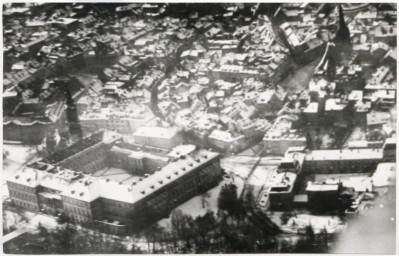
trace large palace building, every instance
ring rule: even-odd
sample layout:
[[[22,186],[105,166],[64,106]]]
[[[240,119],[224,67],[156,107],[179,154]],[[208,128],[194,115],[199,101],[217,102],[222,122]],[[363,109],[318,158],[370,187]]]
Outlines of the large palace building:
[[[104,230],[116,234],[126,234],[169,215],[174,208],[187,200],[216,186],[221,179],[222,173],[220,166],[220,154],[197,148],[193,145],[181,146],[176,148],[191,148],[191,150],[176,150],[166,156],[155,156],[150,153],[139,153],[131,148],[120,148],[120,136],[115,133],[100,131],[71,146],[63,151],[47,158],[29,165],[7,179],[10,197],[15,205],[34,211],[41,211],[50,214],[66,216],[70,221]],[[128,172],[140,176],[137,180],[129,182],[120,182],[92,175],[98,169],[115,166],[120,167],[125,167]]]

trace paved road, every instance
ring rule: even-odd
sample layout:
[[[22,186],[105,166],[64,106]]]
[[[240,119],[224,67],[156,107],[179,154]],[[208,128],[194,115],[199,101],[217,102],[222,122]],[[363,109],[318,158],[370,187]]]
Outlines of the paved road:
[[[23,234],[27,232],[28,232],[28,230],[24,228],[19,228],[21,229],[18,229],[5,235],[4,237],[3,235],[3,244]]]

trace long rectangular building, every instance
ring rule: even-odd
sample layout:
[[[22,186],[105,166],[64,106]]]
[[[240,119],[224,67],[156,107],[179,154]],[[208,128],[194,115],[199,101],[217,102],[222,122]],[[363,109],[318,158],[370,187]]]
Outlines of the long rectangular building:
[[[366,172],[370,172],[376,169],[377,164],[383,161],[384,154],[382,149],[368,148],[363,149],[347,149],[325,150],[315,150],[307,152],[305,159],[304,168],[304,172],[317,173],[343,173]]]
[[[180,158],[171,158],[170,163],[151,175],[145,175],[137,181],[126,183],[113,181],[108,179],[96,177],[45,163],[37,162],[21,170],[7,179],[7,183],[12,201],[17,206],[34,211],[41,211],[55,215],[64,214],[70,221],[94,227],[116,234],[125,234],[169,215],[172,210],[185,201],[217,185],[223,175],[220,166],[220,154],[205,150],[196,150]]]

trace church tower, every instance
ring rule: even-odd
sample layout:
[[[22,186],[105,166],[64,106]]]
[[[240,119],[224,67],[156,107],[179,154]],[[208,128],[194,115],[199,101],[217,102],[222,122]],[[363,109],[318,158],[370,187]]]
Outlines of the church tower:
[[[338,29],[336,33],[335,40],[336,43],[345,43],[350,44],[350,32],[345,21],[343,12],[341,4],[340,3],[338,7],[339,13],[339,24]]]

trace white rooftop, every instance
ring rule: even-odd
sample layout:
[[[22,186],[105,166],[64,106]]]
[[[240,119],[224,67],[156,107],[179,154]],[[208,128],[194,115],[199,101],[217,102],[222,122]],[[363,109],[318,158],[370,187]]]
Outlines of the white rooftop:
[[[377,187],[394,186],[396,183],[396,163],[380,163],[377,167],[377,168],[375,172],[372,177],[373,185],[373,186]]]
[[[308,183],[306,190],[307,191],[315,192],[320,191],[338,191],[339,184],[320,184]]]
[[[134,136],[141,137],[145,137],[164,138],[168,138],[170,139],[177,135],[178,131],[178,129],[174,127],[157,127],[151,126],[153,127],[142,127],[137,130],[133,135]]]
[[[355,160],[378,159],[383,159],[383,151],[380,149],[376,149],[369,148],[365,149],[347,149],[317,150],[309,151],[306,156],[305,161],[319,161],[340,160]]]

